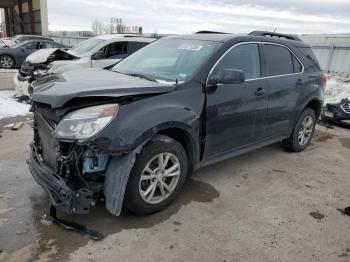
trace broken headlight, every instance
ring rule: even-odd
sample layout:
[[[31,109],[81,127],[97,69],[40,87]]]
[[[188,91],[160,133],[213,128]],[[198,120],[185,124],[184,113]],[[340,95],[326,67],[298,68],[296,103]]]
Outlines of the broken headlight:
[[[82,140],[90,138],[95,135],[108,125],[114,118],[118,114],[119,106],[118,104],[105,104],[107,105],[94,106],[78,110],[72,112],[67,114],[61,121],[58,125],[55,130],[56,137],[66,139],[78,140]]]

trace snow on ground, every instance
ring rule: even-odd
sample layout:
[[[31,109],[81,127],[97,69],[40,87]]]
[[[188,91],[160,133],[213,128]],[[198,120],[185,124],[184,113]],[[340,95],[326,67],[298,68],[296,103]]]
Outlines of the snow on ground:
[[[30,105],[28,104],[21,103],[19,102],[13,97],[15,93],[14,91],[0,91],[0,119],[2,118],[6,118],[11,117],[28,115],[30,113],[29,110]]]
[[[350,100],[350,81],[343,81],[343,79],[348,79],[344,77],[340,77],[336,75],[334,76],[333,76],[327,81],[327,85],[325,91],[325,104],[332,103],[339,103],[342,99],[347,98]]]

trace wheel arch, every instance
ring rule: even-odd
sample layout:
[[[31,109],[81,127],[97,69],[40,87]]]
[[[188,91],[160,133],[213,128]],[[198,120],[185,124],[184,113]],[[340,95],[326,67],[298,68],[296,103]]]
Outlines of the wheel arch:
[[[195,140],[191,134],[187,131],[184,129],[177,127],[173,127],[175,128],[166,128],[158,131],[156,134],[165,135],[172,138],[177,141],[182,145],[186,152],[188,159],[188,168],[190,174],[193,169],[194,169],[195,165],[198,160],[198,146],[196,146],[196,144]]]
[[[316,119],[318,119],[321,113],[322,108],[322,104],[323,104],[321,100],[315,98],[310,101],[305,105],[303,110],[302,111],[306,108],[308,108],[312,109],[315,113]]]

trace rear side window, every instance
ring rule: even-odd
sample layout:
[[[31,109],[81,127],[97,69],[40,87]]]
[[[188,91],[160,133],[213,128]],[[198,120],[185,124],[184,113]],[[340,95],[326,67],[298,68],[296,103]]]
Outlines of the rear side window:
[[[293,71],[294,73],[298,73],[302,71],[302,66],[301,64],[296,58],[293,54],[291,54],[293,62]]]
[[[245,75],[245,79],[250,80],[248,79],[260,78],[260,59],[258,45],[256,44],[244,44],[235,47],[227,53],[219,63],[215,69],[216,72],[227,69],[231,69],[242,70]]]
[[[292,53],[286,48],[278,45],[264,44],[264,52],[269,76],[272,76],[288,74],[297,73],[302,71],[302,66]]]

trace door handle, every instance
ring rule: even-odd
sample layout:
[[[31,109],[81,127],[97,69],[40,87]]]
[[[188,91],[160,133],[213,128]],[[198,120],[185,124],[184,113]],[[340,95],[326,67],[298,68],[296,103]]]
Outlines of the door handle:
[[[262,96],[266,93],[265,89],[261,88],[263,87],[258,87],[255,92],[255,95],[258,96]]]
[[[296,83],[297,86],[302,86],[303,84],[303,80],[302,79],[298,79]]]

